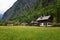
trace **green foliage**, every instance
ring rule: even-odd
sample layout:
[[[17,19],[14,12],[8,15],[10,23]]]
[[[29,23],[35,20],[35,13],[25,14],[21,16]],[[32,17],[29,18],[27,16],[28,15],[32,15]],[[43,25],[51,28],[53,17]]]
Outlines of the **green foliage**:
[[[53,22],[60,22],[60,17],[59,19],[60,15],[59,17],[60,13],[60,10],[59,12],[60,8],[60,0],[56,0],[58,1],[54,3],[52,3],[49,5],[50,0],[44,0],[44,2],[42,3],[38,2],[31,8],[30,8],[28,12],[26,12],[21,16],[13,16],[15,17],[11,19],[14,20],[16,20],[17,21],[30,23],[32,20],[35,20],[39,17],[43,15],[43,16],[46,15],[51,15],[53,19]]]

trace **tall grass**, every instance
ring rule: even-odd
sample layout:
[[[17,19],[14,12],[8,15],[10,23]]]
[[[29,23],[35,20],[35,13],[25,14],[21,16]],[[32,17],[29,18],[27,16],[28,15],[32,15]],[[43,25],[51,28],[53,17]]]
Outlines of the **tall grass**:
[[[44,28],[46,27],[28,27],[16,26],[13,27],[12,25],[12,27],[8,26],[2,26],[4,27],[0,27],[0,40],[60,40],[60,28],[58,27],[53,28],[52,26],[52,28],[50,27]]]

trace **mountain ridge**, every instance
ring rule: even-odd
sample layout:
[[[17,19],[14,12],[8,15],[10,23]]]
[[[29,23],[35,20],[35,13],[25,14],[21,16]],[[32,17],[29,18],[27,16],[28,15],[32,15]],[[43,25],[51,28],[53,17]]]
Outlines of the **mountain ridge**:
[[[2,20],[3,14],[0,13],[0,20]]]
[[[52,15],[53,14],[55,15],[54,17],[57,16],[55,15],[56,13],[55,13],[55,8],[56,8],[56,10],[58,9],[56,8],[57,6],[55,7],[56,4],[57,4],[57,0],[17,0],[11,8],[4,13],[3,18],[4,21],[6,21],[6,20],[16,20],[16,21],[20,21],[21,22],[21,21],[24,22],[25,21],[26,22],[27,20],[29,20],[29,22],[33,20],[36,20],[36,18],[38,18],[41,15],[43,14],[43,15],[47,15],[48,12],[48,15]],[[44,10],[46,10],[44,11]],[[33,18],[31,19],[31,18]],[[50,10],[50,11],[49,11]],[[52,10],[52,11],[51,10]],[[46,12],[45,11],[46,11]],[[50,12],[51,11],[51,12]],[[23,16],[24,15],[24,16]],[[55,19],[54,20],[55,20]]]

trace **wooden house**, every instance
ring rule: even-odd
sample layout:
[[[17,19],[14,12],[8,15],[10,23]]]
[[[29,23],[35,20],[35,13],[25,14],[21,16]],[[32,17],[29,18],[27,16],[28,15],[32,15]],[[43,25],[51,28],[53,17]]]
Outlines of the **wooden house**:
[[[39,24],[39,23],[35,21],[31,21],[30,25],[33,26],[38,26]]]
[[[39,24],[39,26],[52,26],[52,18],[49,14],[49,16],[42,16],[40,17],[36,20]]]
[[[49,14],[49,16],[43,16],[39,17],[36,21],[32,21],[31,24],[31,26],[52,26],[52,18]]]

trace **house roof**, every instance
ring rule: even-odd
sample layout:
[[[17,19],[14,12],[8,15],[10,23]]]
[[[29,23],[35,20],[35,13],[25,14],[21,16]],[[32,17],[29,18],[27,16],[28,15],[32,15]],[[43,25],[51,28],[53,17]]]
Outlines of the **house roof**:
[[[42,16],[37,19],[37,21],[42,20],[47,20],[52,16],[48,15],[50,16],[43,16],[42,18]]]
[[[30,23],[37,23],[39,22],[33,21]]]

